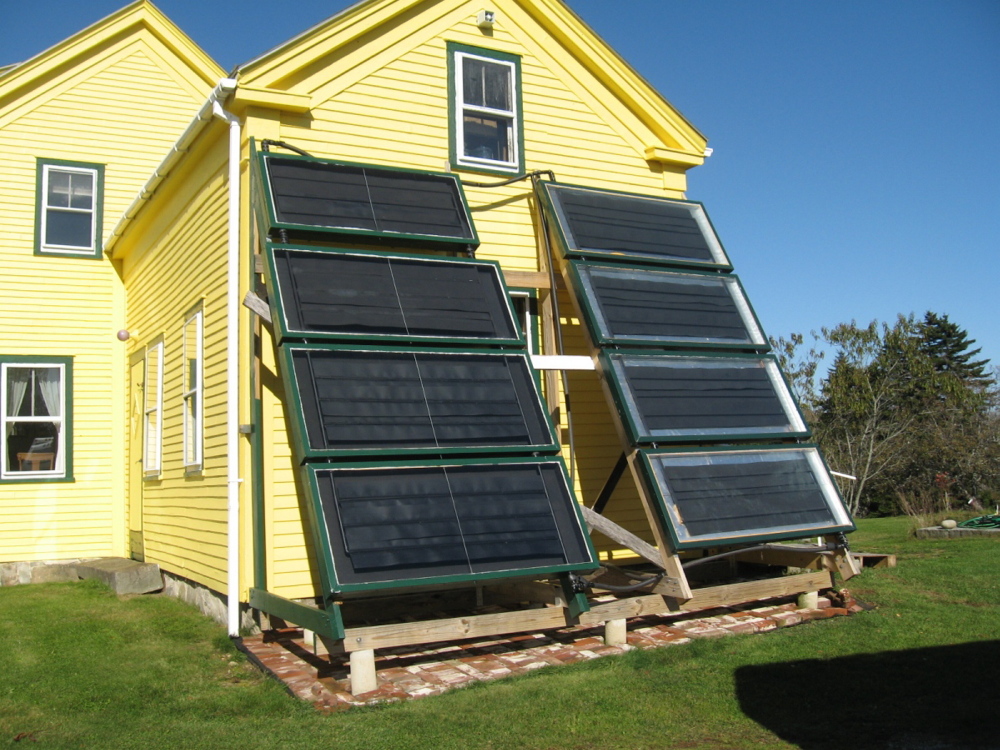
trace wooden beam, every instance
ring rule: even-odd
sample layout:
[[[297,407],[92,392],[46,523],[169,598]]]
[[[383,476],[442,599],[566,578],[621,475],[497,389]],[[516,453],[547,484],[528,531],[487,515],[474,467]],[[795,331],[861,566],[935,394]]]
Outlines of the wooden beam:
[[[733,560],[745,563],[816,569],[831,569],[833,564],[831,553],[818,550],[810,550],[803,548],[798,548],[774,546],[766,549],[746,551],[732,556]]]
[[[253,291],[248,291],[243,300],[243,305],[255,313],[270,326],[272,322],[269,305],[263,300]]]
[[[547,608],[428,621],[353,628],[346,628],[342,648],[348,652],[483,637],[529,631],[558,628],[573,624],[568,621],[565,608]]]
[[[848,550],[842,547],[838,547],[834,552],[833,559],[837,570],[845,582],[861,572],[861,565]],[[827,543],[833,544],[837,544],[839,540],[837,535],[829,535],[824,538]]]
[[[536,272],[523,271],[505,270],[503,272],[504,279],[508,287],[543,289],[551,289],[549,273],[540,271]]]
[[[640,538],[591,509],[581,505],[580,509],[586,522],[590,528],[603,534],[615,542],[624,546],[660,568],[665,570],[664,558],[657,549]],[[689,591],[686,580],[675,576],[670,576],[670,571],[664,571],[668,574],[660,581],[655,590],[659,593],[664,593],[680,599],[686,599]]]
[[[833,585],[830,573],[823,571],[782,577],[695,589],[690,599],[682,603],[671,597],[658,594],[638,596],[606,603],[593,603],[590,611],[582,614],[579,619],[580,625],[599,625],[609,620],[659,614],[678,614],[738,605],[762,600],[794,596],[803,593],[828,589]]]

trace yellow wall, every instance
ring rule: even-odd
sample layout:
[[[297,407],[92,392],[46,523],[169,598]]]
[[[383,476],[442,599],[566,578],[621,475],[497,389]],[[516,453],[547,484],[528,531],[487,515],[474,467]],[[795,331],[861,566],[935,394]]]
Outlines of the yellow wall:
[[[283,74],[289,92],[309,97],[313,108],[308,114],[285,113],[248,119],[247,130],[256,137],[280,138],[317,156],[438,171],[446,170],[449,156],[447,41],[520,55],[526,169],[552,169],[560,181],[663,196],[683,197],[684,168],[669,170],[645,160],[645,147],[663,140],[630,111],[607,92],[580,60],[559,47],[516,1],[495,2],[499,20],[492,34],[486,35],[474,24],[481,2],[424,4],[415,12],[386,25],[380,37],[370,35],[371,47],[357,44],[315,60],[299,72]],[[265,378],[264,405],[266,522],[268,589],[289,598],[317,594],[302,524],[295,470],[285,433],[280,383]],[[539,271],[534,202],[529,181],[495,189],[465,188],[481,243],[477,257],[498,260],[505,270]],[[577,486],[581,498],[592,503],[622,451],[595,373],[574,374],[571,385],[578,452]],[[628,471],[609,507],[609,517],[651,541],[652,535]],[[567,353],[584,353],[582,334],[569,301],[564,296],[561,311],[567,324]],[[492,182],[503,178],[463,171],[463,180]]]
[[[123,256],[122,273],[126,287],[128,328],[138,332],[129,345],[134,358],[157,339],[163,340],[162,460],[159,474],[140,479],[145,560],[223,592],[226,588],[227,522],[226,389],[226,263],[228,182],[227,141],[222,128],[217,126],[192,151],[184,169],[158,193],[155,211],[146,211],[115,251]],[[184,466],[182,413],[184,382],[183,330],[187,312],[200,303],[204,313],[204,451],[201,471],[191,471]],[[130,471],[139,471],[139,457],[130,457]]]
[[[25,83],[21,69],[0,77],[0,141],[4,146],[0,165],[0,265],[0,355],[56,355],[73,357],[73,482],[0,483],[0,562],[127,555],[125,485],[125,346],[116,340],[115,332],[125,327],[123,289],[110,260],[34,256],[36,157],[104,164],[103,230],[110,231],[211,88],[147,29],[133,28],[127,33],[95,33],[83,58],[59,65],[36,61],[37,76]]]

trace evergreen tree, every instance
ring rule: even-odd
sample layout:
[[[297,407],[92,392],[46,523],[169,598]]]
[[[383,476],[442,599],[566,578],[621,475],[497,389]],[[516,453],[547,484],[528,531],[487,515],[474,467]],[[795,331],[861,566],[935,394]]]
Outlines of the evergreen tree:
[[[919,327],[920,347],[922,352],[930,358],[936,371],[940,373],[951,373],[969,386],[985,387],[993,382],[986,369],[990,359],[972,360],[981,352],[981,348],[971,349],[976,340],[968,338],[967,332],[954,322],[950,321],[947,314],[941,315],[928,311]]]

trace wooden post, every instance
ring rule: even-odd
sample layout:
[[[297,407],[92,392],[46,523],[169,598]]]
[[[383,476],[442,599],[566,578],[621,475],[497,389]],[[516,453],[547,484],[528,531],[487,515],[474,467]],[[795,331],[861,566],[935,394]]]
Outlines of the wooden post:
[[[621,619],[610,619],[605,622],[605,637],[604,635],[605,644],[610,646],[615,645],[624,645],[627,641],[627,620],[623,618]]]
[[[377,686],[374,649],[368,649],[350,652],[350,677],[351,693],[355,696],[375,690]]]

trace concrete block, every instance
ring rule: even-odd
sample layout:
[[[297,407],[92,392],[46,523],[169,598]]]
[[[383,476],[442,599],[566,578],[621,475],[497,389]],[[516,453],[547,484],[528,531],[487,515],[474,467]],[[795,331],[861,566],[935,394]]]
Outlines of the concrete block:
[[[35,584],[40,583],[69,582],[74,582],[79,580],[75,565],[50,564],[52,565],[42,565],[36,566],[31,569],[31,583]]]
[[[76,569],[80,578],[101,580],[119,595],[148,593],[161,590],[164,584],[158,565],[120,558],[106,558],[76,565]]]

